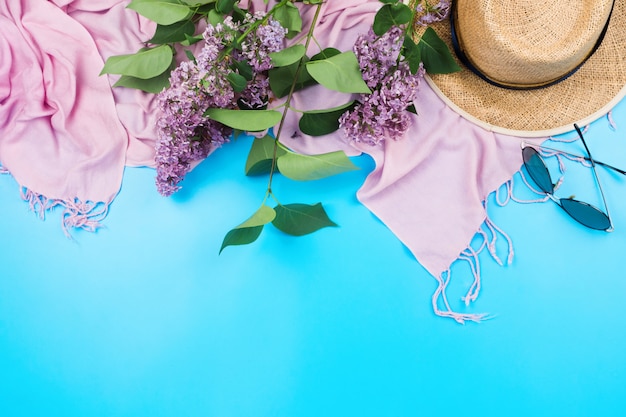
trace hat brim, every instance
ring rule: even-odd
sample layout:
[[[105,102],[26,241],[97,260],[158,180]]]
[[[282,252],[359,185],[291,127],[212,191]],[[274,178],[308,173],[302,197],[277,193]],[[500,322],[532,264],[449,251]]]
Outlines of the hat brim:
[[[462,116],[488,130],[509,135],[528,137],[542,137],[555,135],[571,131],[574,123],[585,125],[607,114],[626,94],[626,2],[616,0],[607,31],[601,45],[587,61],[572,75],[559,83],[544,88],[532,90],[513,90],[491,85],[466,68],[459,62],[462,70],[456,73],[427,75],[426,80],[438,95],[454,110]],[[449,19],[432,26],[452,51]]]

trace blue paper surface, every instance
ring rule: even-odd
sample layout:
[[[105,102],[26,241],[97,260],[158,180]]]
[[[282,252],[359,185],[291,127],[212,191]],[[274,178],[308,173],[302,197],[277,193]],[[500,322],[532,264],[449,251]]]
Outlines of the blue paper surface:
[[[174,416],[232,417],[407,416],[626,416],[626,282],[626,178],[599,170],[616,231],[612,233],[596,232],[578,225],[553,203],[497,205],[492,196],[489,200],[489,216],[513,240],[515,256],[511,265],[501,267],[485,252],[481,254],[482,291],[478,301],[467,309],[461,300],[473,278],[466,262],[454,263],[448,295],[454,310],[491,313],[493,320],[463,325],[433,315],[430,298],[437,284],[387,228],[356,200],[355,193],[373,166],[368,156],[353,159],[363,169],[326,180],[299,184],[279,177],[273,187],[282,203],[324,203],[331,218],[341,226],[294,239],[268,227],[255,244],[218,251],[226,232],[247,218],[261,203],[267,179],[245,177],[242,170],[250,139],[241,139],[216,152],[185,179],[183,191],[170,199],[158,196],[153,185],[152,169],[126,168],[123,187],[98,233],[74,232],[72,241],[62,234],[58,210],[41,222],[20,199],[18,186],[9,175],[0,176],[0,415],[4,417],[39,416],[141,417]],[[623,102],[614,110],[615,132],[605,118],[592,124],[586,136],[595,159],[626,168],[626,107]],[[572,166],[565,174],[560,197],[573,193],[588,202],[601,205],[590,170]],[[514,182],[517,196],[531,197],[517,175]],[[498,240],[499,255],[506,259],[506,239]],[[580,142],[564,147],[581,152]]]

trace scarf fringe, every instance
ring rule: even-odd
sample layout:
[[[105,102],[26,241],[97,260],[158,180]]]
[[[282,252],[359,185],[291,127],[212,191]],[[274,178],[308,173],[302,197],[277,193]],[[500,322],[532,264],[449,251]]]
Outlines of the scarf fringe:
[[[41,220],[45,220],[46,213],[50,212],[58,207],[62,207],[61,221],[63,233],[72,240],[71,229],[81,229],[90,232],[94,232],[102,227],[102,222],[108,214],[110,202],[103,202],[83,201],[77,198],[71,200],[55,199],[51,199],[24,186],[20,186],[20,197],[29,204],[29,209],[37,215]],[[0,175],[11,175],[10,171],[0,163]]]
[[[480,239],[480,244],[476,250],[470,245],[458,255],[457,261],[466,261],[474,280],[467,291],[466,295],[460,298],[468,308],[471,303],[477,300],[481,287],[481,272],[479,256],[482,252],[487,251],[493,260],[501,266],[505,265],[497,250],[498,238],[504,239],[507,245],[506,260],[507,265],[512,263],[514,256],[513,240],[499,227],[493,222],[487,213],[487,198],[483,203],[486,215],[485,220],[474,236]],[[439,316],[450,318],[463,325],[467,321],[479,322],[493,317],[493,315],[485,313],[460,313],[453,310],[450,305],[446,294],[446,290],[451,278],[451,269],[449,268],[434,278],[438,281],[438,286],[432,296],[432,304],[434,313]],[[502,207],[508,204],[513,198],[512,193],[513,181],[512,179],[492,193],[497,204]],[[502,199],[499,192],[502,187],[506,190],[506,198]]]
[[[21,187],[20,193],[22,199],[29,204],[29,209],[38,215],[41,220],[45,220],[45,214],[58,207],[62,207],[63,211],[61,217],[62,229],[67,238],[72,238],[71,229],[80,229],[93,232],[102,227],[101,223],[108,213],[109,203],[102,202],[82,201],[77,198],[72,200],[50,199],[25,187]]]

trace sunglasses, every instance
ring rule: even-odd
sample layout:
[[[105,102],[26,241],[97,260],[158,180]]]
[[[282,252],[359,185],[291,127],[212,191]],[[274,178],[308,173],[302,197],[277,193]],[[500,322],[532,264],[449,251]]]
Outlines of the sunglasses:
[[[610,217],[604,194],[596,169],[596,164],[611,169],[621,174],[626,175],[626,171],[614,167],[593,159],[579,126],[574,123],[574,127],[578,134],[584,146],[587,156],[581,156],[567,153],[559,150],[522,143],[522,150],[523,164],[530,177],[539,188],[545,194],[575,220],[588,228],[610,232],[613,231],[613,224]],[[558,198],[554,196],[555,187],[546,164],[536,148],[550,150],[565,155],[583,159],[589,162],[595,178],[598,188],[600,192],[605,210],[602,210],[588,203],[572,198]]]

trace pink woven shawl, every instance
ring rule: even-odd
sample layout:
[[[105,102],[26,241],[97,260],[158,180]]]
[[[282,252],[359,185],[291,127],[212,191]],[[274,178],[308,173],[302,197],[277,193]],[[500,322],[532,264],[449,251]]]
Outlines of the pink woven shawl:
[[[42,213],[54,205],[65,207],[64,226],[95,229],[120,188],[124,166],[153,165],[156,114],[153,97],[133,90],[110,88],[113,78],[98,76],[106,57],[135,52],[155,31],[152,24],[126,8],[128,0],[3,0],[0,6],[0,166],[11,173],[23,188],[23,197]],[[317,153],[341,149],[352,155],[365,152],[374,158],[376,166],[358,192],[359,200],[381,219],[411,251],[415,257],[440,283],[433,297],[434,312],[460,321],[477,320],[480,316],[455,313],[449,307],[444,292],[451,264],[466,251],[471,240],[488,220],[483,202],[488,195],[511,178],[521,165],[519,139],[489,132],[463,119],[446,106],[424,80],[420,85],[416,116],[405,138],[376,147],[365,145],[353,146],[339,133],[320,138],[310,138],[298,132],[296,120],[289,118],[284,143],[300,152]],[[326,3],[316,35],[319,44],[349,50],[358,35],[367,31],[380,4],[378,0],[335,0]],[[346,96],[315,87],[313,91],[297,95],[292,106],[302,109],[326,108],[346,102]],[[475,285],[468,295],[469,302],[475,298],[478,289]],[[264,0],[254,0],[254,7],[265,9]],[[305,14],[305,25],[312,12],[311,7]]]

